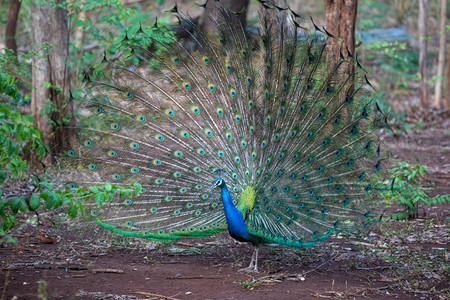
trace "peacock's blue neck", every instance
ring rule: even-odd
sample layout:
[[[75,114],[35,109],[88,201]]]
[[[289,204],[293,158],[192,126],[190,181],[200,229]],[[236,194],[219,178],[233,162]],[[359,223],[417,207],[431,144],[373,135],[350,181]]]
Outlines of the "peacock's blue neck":
[[[221,195],[228,227],[229,232],[232,237],[240,241],[253,242],[254,237],[247,232],[246,226],[242,214],[236,207],[233,203],[232,198],[229,192],[225,183],[221,187]]]

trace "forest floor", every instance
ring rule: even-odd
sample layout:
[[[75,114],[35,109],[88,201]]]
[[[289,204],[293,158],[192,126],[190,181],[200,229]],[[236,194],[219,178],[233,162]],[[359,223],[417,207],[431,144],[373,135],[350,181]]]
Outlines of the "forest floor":
[[[265,246],[260,249],[260,274],[239,273],[238,269],[248,264],[252,253],[251,245],[235,242],[225,233],[208,239],[182,241],[164,245],[149,241],[101,234],[91,241],[81,237],[80,227],[72,222],[61,222],[55,211],[42,215],[38,226],[34,223],[24,221],[35,219],[32,214],[25,215],[11,235],[17,242],[0,244],[0,289],[1,299],[315,299],[319,298],[340,299],[354,299],[362,297],[373,299],[387,298],[408,299],[450,299],[450,231],[449,227],[450,205],[448,203],[420,210],[417,218],[407,221],[380,222],[367,238],[356,239],[334,237],[310,249],[291,249],[279,246]],[[450,131],[438,120],[433,123],[440,124],[416,131],[410,131],[397,139],[389,138],[388,142],[396,159],[429,165],[423,181],[423,186],[431,188],[430,194],[450,194]],[[54,220],[58,220],[59,230],[55,230]]]

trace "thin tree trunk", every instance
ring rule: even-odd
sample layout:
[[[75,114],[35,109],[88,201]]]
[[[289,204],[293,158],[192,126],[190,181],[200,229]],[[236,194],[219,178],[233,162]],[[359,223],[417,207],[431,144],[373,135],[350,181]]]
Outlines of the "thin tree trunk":
[[[403,20],[405,16],[407,11],[406,12],[406,8],[405,1],[403,0],[398,0],[397,3],[397,15],[396,17],[398,25],[403,24]]]
[[[445,104],[444,105],[445,109],[449,109],[450,111],[450,51],[449,49],[447,56],[447,63],[446,82],[446,86],[445,90],[446,96]]]
[[[58,147],[63,146],[64,138],[62,130],[56,130],[64,124],[62,124],[63,116],[71,112],[71,106],[65,104],[68,96],[70,85],[68,68],[66,63],[68,60],[68,30],[67,11],[60,7],[52,8],[49,4],[39,5],[32,1],[31,6],[31,14],[33,49],[42,55],[43,57],[33,56],[32,81],[34,89],[32,91],[32,113],[35,120],[35,124],[43,135],[43,141],[48,145],[52,152],[52,156],[46,159],[46,164],[52,161],[51,157],[58,151]],[[47,52],[42,50],[39,46],[47,44],[51,45]],[[63,4],[65,0],[55,0],[56,4]]]
[[[427,39],[426,41],[427,33],[427,0],[419,0],[419,15],[418,19],[419,39],[420,48],[419,53],[419,70],[421,78],[420,79],[420,102],[422,107],[428,107],[428,88],[427,81],[428,79],[426,70],[427,54]]]
[[[18,16],[20,10],[21,4],[22,3],[17,0],[10,0],[9,5],[8,17],[7,22],[5,28],[5,44],[6,48],[13,50],[14,54],[17,55],[17,45],[15,36],[16,32]]]
[[[76,67],[75,68],[73,75],[77,78],[78,78],[80,67],[79,69],[79,64],[84,54],[84,50],[83,49],[85,37],[86,36],[85,32],[82,27],[75,27],[74,30],[75,31],[74,36],[73,43],[76,50],[79,54],[77,61],[78,62]],[[83,10],[79,12],[78,16],[78,20],[85,22],[87,18],[88,12],[85,10]],[[83,9],[85,1],[83,0],[79,5],[80,9]]]
[[[441,8],[440,21],[439,32],[440,36],[439,45],[438,66],[437,71],[437,79],[435,87],[435,96],[433,106],[439,108],[443,108],[443,102],[441,101],[442,97],[442,88],[443,78],[445,66],[445,59],[446,37],[446,30],[445,26],[446,26],[447,0],[441,0]]]
[[[337,37],[342,38],[344,41],[342,53],[347,56],[347,49],[355,57],[355,30],[358,0],[325,0],[325,6],[326,20],[325,29],[330,33]],[[340,58],[341,42],[336,39],[329,39],[327,47],[327,60],[331,59],[336,61]],[[354,69],[349,71],[354,75]]]
[[[358,0],[344,0],[343,3],[344,3],[343,8],[341,11],[341,16],[342,16],[340,29],[341,33],[340,37],[344,39],[344,46],[355,56],[355,30],[356,24],[357,8]]]
[[[343,0],[325,0],[324,4],[326,21],[325,22],[325,27],[327,31],[337,37],[340,37],[341,32],[340,31],[340,27],[341,11],[340,13],[341,6],[340,2]],[[327,42],[326,57],[327,61],[336,61],[339,59],[340,41],[333,41],[329,40],[328,44]]]
[[[356,57],[355,50],[355,31],[357,8],[358,0],[325,0],[326,23],[325,28],[328,32],[336,37],[343,39],[343,46],[341,40],[330,38],[327,41],[325,58],[330,68],[341,59],[339,54],[341,53],[345,56],[349,56],[349,52],[354,57]],[[351,94],[354,90],[355,64],[350,62],[346,67],[346,69],[341,68],[340,72],[345,72],[349,75],[349,80],[345,89],[343,89],[339,96],[339,99],[345,98],[347,94]],[[351,114],[347,114],[347,118],[351,118]],[[346,58],[350,61],[352,60],[348,57]]]

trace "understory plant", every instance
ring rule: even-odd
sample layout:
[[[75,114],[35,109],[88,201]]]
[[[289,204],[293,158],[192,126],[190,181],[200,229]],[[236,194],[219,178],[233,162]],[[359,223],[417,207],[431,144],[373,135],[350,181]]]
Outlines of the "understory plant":
[[[40,161],[48,154],[48,147],[42,143],[42,136],[38,129],[33,125],[33,116],[22,114],[18,109],[18,104],[21,99],[21,95],[18,91],[14,78],[9,74],[0,73],[0,96],[2,100],[0,104],[0,237],[8,236],[7,231],[13,228],[17,223],[16,217],[19,213],[34,212],[39,216],[38,211],[55,209],[65,205],[67,214],[71,219],[84,214],[84,203],[91,201],[100,207],[105,202],[112,202],[116,194],[120,199],[129,198],[139,194],[142,188],[138,183],[127,186],[119,186],[108,183],[87,188],[79,187],[67,187],[52,183],[45,170],[39,175],[31,175],[26,157],[33,155]],[[6,184],[14,186],[17,180],[24,180],[34,188],[31,195],[25,196],[26,192],[4,194]],[[14,241],[9,236],[8,241]]]
[[[439,204],[450,202],[450,195],[437,195],[433,197],[428,196],[427,191],[422,185],[421,180],[424,176],[426,171],[426,166],[420,164],[412,165],[407,162],[401,161],[388,171],[392,180],[390,186],[390,188],[382,192],[381,194],[384,199],[385,207],[390,209],[394,204],[402,209],[384,218],[387,220],[391,219],[396,220],[405,220],[418,217],[418,209],[426,206],[430,207]]]

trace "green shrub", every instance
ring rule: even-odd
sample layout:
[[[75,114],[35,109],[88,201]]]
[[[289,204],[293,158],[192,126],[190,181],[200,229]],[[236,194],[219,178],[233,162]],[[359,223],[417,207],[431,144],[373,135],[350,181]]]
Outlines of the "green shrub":
[[[9,199],[4,199],[2,188],[5,181],[13,181],[18,178],[25,178],[28,171],[28,162],[21,157],[24,154],[34,153],[38,158],[43,158],[48,152],[48,148],[42,142],[42,138],[41,134],[36,127],[32,125],[33,119],[32,115],[23,115],[17,110],[17,105],[21,99],[21,95],[18,91],[14,78],[10,75],[0,74],[0,95],[3,101],[0,104],[0,198],[0,215],[1,219],[0,228],[0,235],[2,235],[16,224],[15,213],[28,211],[24,196],[16,197]]]
[[[402,220],[406,220],[417,215],[418,209],[425,206],[433,206],[437,204],[442,204],[450,201],[450,195],[437,195],[433,197],[429,197],[422,186],[420,180],[424,175],[427,167],[423,165],[417,165],[413,166],[406,162],[398,162],[396,166],[389,170],[390,176],[392,179],[391,188],[381,193],[384,199],[386,208],[391,208],[393,203],[400,206],[403,210],[389,216],[384,219]]]

